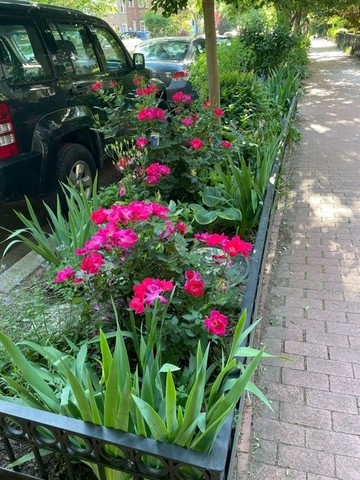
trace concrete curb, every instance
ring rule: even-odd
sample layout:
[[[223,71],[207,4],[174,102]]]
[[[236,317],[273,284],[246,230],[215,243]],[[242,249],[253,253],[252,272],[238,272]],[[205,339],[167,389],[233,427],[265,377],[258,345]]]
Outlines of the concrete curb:
[[[17,287],[22,282],[44,263],[44,259],[33,251],[31,251],[13,265],[4,271],[0,276],[0,294],[8,294]]]

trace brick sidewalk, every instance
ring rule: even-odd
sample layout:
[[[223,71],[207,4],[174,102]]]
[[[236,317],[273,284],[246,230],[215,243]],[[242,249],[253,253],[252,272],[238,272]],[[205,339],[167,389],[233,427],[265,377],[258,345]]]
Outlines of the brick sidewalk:
[[[271,353],[283,353],[291,357],[291,362],[274,359],[264,359],[259,385],[272,402],[274,413],[254,400],[252,405],[253,423],[250,439],[250,463],[247,467],[248,475],[243,472],[245,455],[239,457],[237,480],[360,480],[360,223],[360,61],[345,55],[327,40],[314,40],[311,50],[311,75],[307,81],[306,94],[299,103],[301,141],[288,161],[286,177],[288,193],[277,213],[279,229],[275,234],[274,257],[268,266],[264,287],[262,341]]]

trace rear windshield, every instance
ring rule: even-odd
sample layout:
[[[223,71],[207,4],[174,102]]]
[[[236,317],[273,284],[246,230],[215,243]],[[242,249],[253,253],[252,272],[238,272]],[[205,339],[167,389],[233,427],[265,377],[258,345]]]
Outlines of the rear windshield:
[[[27,25],[19,23],[4,23],[0,19],[0,63],[1,67],[0,74],[12,85],[34,83],[52,78],[52,71],[35,27],[31,24]]]
[[[149,43],[145,45],[141,45],[137,47],[136,51],[144,54],[145,60],[152,61],[150,60],[173,61],[180,61],[184,60],[186,56],[189,49],[190,43],[182,41],[170,41],[155,43]]]

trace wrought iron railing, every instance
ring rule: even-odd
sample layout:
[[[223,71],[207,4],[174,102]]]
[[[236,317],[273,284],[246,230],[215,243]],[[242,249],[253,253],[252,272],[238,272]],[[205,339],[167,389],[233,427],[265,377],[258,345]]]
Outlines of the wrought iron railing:
[[[189,480],[189,467],[200,473],[203,480],[222,480],[224,476],[229,445],[232,417],[228,420],[220,432],[211,454],[197,452],[169,444],[74,419],[0,400],[0,435],[10,461],[14,463],[22,454],[17,447],[20,443],[33,453],[37,473],[24,473],[19,467],[9,468],[4,465],[0,467],[0,480],[41,479],[51,480],[43,453],[53,453],[61,458],[69,480],[76,480],[76,463],[83,462],[91,463],[97,469],[100,480],[106,480],[105,468],[109,468],[129,473],[134,480],[160,480]]]

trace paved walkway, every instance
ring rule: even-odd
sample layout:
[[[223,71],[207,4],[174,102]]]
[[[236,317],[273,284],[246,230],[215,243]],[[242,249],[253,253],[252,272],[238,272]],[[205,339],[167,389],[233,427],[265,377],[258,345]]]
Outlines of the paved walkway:
[[[312,74],[307,81],[306,93],[299,104],[301,140],[288,160],[285,179],[288,184],[288,193],[276,216],[279,223],[277,241],[271,243],[275,258],[269,263],[264,287],[263,328],[262,341],[270,352],[282,352],[292,358],[292,363],[265,358],[259,384],[273,404],[274,413],[253,401],[253,424],[251,438],[252,449],[248,476],[243,471],[239,461],[237,480],[360,480],[360,94],[360,60],[348,56],[339,51],[328,40],[314,40],[310,53]]]

